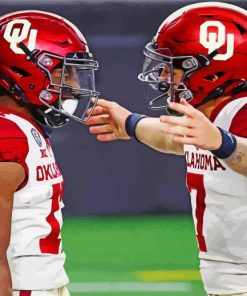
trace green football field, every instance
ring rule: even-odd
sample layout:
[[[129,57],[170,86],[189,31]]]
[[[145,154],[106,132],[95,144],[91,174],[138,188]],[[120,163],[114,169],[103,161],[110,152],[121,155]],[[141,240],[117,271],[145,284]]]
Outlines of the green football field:
[[[66,218],[64,222],[63,237],[67,260],[66,268],[70,278],[69,288],[72,296],[86,295],[133,296],[169,295],[176,296],[205,296],[198,270],[197,248],[191,216],[132,216],[134,217],[120,217]]]

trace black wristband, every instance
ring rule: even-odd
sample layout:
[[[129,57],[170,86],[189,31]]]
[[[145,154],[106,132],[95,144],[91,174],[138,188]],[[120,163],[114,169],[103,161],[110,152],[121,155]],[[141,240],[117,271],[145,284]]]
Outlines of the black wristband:
[[[235,150],[237,145],[237,141],[235,136],[229,132],[219,127],[217,128],[220,130],[222,138],[222,143],[219,149],[215,150],[211,150],[211,151],[217,158],[221,159],[225,159],[231,156],[232,154]]]
[[[128,116],[125,122],[125,128],[127,133],[130,137],[134,137],[137,141],[139,141],[136,136],[136,134],[135,132],[137,123],[142,119],[146,117],[147,116],[136,113],[133,113]]]

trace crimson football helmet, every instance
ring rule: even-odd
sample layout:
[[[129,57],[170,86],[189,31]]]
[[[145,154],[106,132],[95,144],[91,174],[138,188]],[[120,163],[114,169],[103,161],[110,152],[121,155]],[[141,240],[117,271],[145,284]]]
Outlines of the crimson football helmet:
[[[98,62],[94,60],[92,55],[89,51],[86,41],[84,37],[77,27],[67,20],[57,15],[47,12],[30,10],[14,12],[0,17],[0,46],[2,54],[0,56],[0,86],[13,96],[14,98],[32,106],[38,116],[44,119],[45,123],[53,127],[58,127],[62,126],[71,119],[81,122],[85,122],[89,116],[89,109],[92,111],[96,104],[99,93],[95,89],[94,73],[98,68]]]
[[[231,95],[246,90],[247,70],[247,13],[245,10],[233,5],[216,2],[205,2],[186,6],[180,9],[168,17],[160,26],[157,33],[152,42],[148,43],[144,50],[145,59],[142,72],[138,77],[144,83],[145,93],[149,101],[149,108],[154,109],[158,109],[167,108],[167,100],[179,102],[182,97],[191,103],[194,107],[198,107],[207,102],[222,96]],[[174,73],[177,68],[183,71],[179,82],[174,79]]]

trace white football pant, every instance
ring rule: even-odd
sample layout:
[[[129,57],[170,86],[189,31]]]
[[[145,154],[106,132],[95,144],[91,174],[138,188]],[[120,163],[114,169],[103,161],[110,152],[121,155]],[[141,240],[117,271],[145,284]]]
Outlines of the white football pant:
[[[13,291],[13,296],[70,296],[69,292],[66,287],[63,287],[61,288],[49,290],[39,291]]]

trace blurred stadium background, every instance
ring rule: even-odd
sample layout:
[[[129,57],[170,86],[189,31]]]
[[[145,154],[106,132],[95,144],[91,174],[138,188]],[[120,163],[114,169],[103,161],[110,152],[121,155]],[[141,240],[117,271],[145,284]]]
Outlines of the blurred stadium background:
[[[185,183],[185,165],[183,157],[177,157],[156,152],[134,141],[110,143],[105,144],[99,143],[88,133],[87,128],[71,123],[64,128],[53,132],[52,140],[57,159],[63,172],[66,184],[64,200],[66,205],[65,213],[65,223],[63,231],[64,247],[67,254],[67,268],[71,281],[70,288],[72,296],[81,295],[144,295],[205,296],[198,270],[197,249],[190,211],[190,202]],[[185,5],[196,1],[179,0],[175,1],[161,0],[44,0],[0,0],[0,13],[4,14],[13,11],[27,9],[35,9],[49,11],[62,15],[76,24],[85,36],[94,55],[101,65],[97,75],[97,87],[106,99],[115,100],[134,111],[156,116],[161,113],[154,114],[147,111],[141,85],[137,80],[137,74],[141,71],[143,59],[142,51],[145,44],[150,41],[164,18],[177,9]],[[247,9],[247,1],[232,0],[223,2],[235,4]]]

